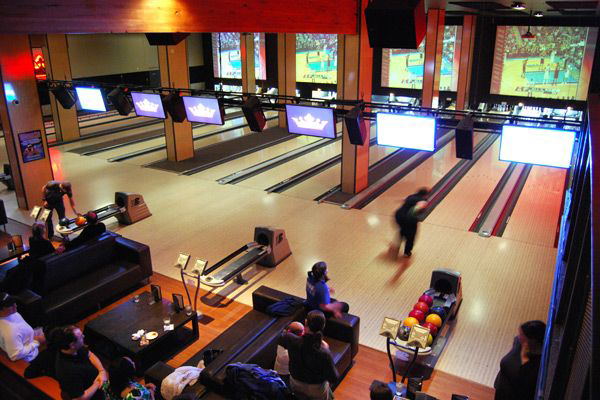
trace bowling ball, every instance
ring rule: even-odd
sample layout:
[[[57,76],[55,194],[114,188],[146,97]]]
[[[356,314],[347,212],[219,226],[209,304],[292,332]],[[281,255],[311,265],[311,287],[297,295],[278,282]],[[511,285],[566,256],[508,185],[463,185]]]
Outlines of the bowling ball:
[[[431,346],[432,342],[433,342],[433,338],[431,334],[429,334],[427,340],[427,346]]]
[[[439,315],[442,320],[445,320],[446,316],[446,312],[443,306],[435,306],[430,309],[430,312],[435,314]]]
[[[82,216],[78,216],[75,220],[75,224],[78,226],[82,226],[86,224],[86,218]]]
[[[409,313],[409,317],[411,317],[416,318],[421,324],[425,319],[425,314],[420,310],[415,310],[417,309],[413,310]]]
[[[403,321],[403,325],[408,327],[411,328],[415,325],[419,323],[419,322],[416,318],[412,317],[408,317]]]
[[[433,324],[429,322],[425,322],[422,326],[428,329],[429,329],[430,333],[432,336],[436,336],[437,334],[438,328]]]
[[[430,308],[432,306],[433,302],[433,298],[430,296],[426,294],[424,294],[419,298],[419,302],[423,302],[427,304]]]
[[[425,303],[420,301],[414,305],[413,309],[422,311],[425,315],[426,314],[429,312],[429,306]]]
[[[70,222],[68,218],[65,217],[65,218],[60,219],[59,224],[59,225],[64,227],[68,226]]]
[[[442,320],[440,316],[436,314],[431,314],[426,317],[426,322],[427,322],[431,323],[439,328],[442,324]]]
[[[398,330],[398,338],[405,341],[408,340],[411,328],[407,326],[400,326]]]

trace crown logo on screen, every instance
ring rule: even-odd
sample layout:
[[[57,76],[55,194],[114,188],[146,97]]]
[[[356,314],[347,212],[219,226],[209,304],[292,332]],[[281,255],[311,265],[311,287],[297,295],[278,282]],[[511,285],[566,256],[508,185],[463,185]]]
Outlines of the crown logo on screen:
[[[292,117],[292,119],[296,124],[300,128],[322,131],[328,122],[329,121],[324,121],[318,118],[314,117],[309,113],[302,117]]]
[[[149,101],[148,99],[144,98],[143,100],[135,103],[138,107],[142,111],[154,113],[158,111],[157,110],[159,106],[160,105]]]
[[[203,118],[213,118],[214,115],[216,111],[215,109],[209,108],[199,103],[198,105],[192,107],[188,107],[188,108],[192,114],[196,117]]]

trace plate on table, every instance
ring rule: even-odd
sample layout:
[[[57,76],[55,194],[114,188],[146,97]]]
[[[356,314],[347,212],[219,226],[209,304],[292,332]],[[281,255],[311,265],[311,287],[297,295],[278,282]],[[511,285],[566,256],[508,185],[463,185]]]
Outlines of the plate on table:
[[[147,338],[145,339],[151,340],[156,339],[158,337],[158,333],[156,331],[153,331],[146,333],[145,337]]]

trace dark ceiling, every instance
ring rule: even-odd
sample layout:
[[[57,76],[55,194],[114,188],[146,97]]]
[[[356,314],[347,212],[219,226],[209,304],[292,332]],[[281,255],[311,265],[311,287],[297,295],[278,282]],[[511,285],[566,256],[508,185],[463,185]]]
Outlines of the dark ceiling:
[[[547,17],[559,18],[590,17],[596,15],[600,20],[600,1],[581,1],[569,0],[555,1],[533,0],[521,1],[527,9],[520,11],[511,8],[512,1],[508,0],[497,0],[493,1],[485,0],[457,0],[453,1],[433,0],[426,0],[427,8],[445,8],[447,16],[455,16],[472,14],[502,17],[509,17],[528,16],[531,10],[532,12],[540,11]]]

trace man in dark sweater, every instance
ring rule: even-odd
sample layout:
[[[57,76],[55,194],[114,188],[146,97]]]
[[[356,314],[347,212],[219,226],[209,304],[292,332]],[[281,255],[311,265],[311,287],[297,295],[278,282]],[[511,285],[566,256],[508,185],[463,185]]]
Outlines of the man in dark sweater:
[[[289,353],[289,360],[290,382],[292,390],[303,395],[307,398],[328,400],[333,397],[330,384],[338,381],[339,375],[329,350],[322,345],[322,333],[326,320],[322,311],[314,310],[308,313],[305,323],[305,331],[303,336],[298,336],[286,331],[282,333],[279,342]]]
[[[412,254],[412,250],[417,231],[417,225],[420,220],[419,215],[427,205],[427,198],[429,194],[429,189],[425,188],[421,188],[418,192],[409,196],[405,199],[404,204],[395,212],[395,219],[399,226],[400,230],[400,242],[397,247],[396,254],[399,250],[399,248],[403,240],[406,240],[404,251],[404,256],[409,258]]]
[[[73,400],[99,400],[104,399],[104,394],[101,388],[103,384],[107,379],[107,375],[99,359],[90,351],[84,345],[84,336],[78,327],[72,326],[62,328],[62,334],[59,340],[55,368],[56,378],[59,382],[61,390]]]

